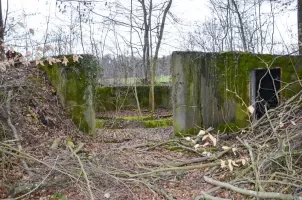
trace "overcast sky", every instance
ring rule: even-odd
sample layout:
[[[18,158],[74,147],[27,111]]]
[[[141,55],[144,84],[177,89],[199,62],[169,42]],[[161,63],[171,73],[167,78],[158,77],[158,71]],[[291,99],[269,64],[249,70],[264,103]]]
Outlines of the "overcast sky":
[[[190,21],[205,20],[206,16],[210,14],[208,9],[207,6],[207,0],[174,0],[172,6],[172,12],[176,13],[176,15],[180,15]],[[52,4],[51,8],[54,8],[56,0],[9,0],[9,10],[12,11],[24,10],[28,13],[36,13],[34,12],[40,13],[46,15],[48,14],[47,11],[49,8],[49,4]],[[3,1],[4,5],[4,9],[6,5],[6,1]]]
[[[180,18],[183,25],[178,27],[172,26],[165,28],[169,35],[165,39],[165,45],[162,50],[163,54],[168,54],[175,50],[181,50],[183,41],[182,37],[186,35],[188,31],[193,30],[194,24],[198,23],[202,24],[202,22],[211,17],[211,13],[208,7],[208,0],[174,0],[171,10],[175,15]],[[45,32],[46,17],[47,17],[50,9],[51,13],[51,17],[55,19],[56,12],[55,0],[9,0],[9,11],[20,16],[20,15],[24,10],[27,14],[31,14],[36,13],[32,17],[28,17],[26,22],[28,27],[34,29],[36,33],[42,32],[41,33]],[[281,37],[286,41],[291,42],[295,36],[296,32],[296,12],[288,12],[278,16],[277,21],[276,33],[276,37]],[[58,22],[57,20],[53,20],[52,23],[57,24]],[[18,19],[22,21],[22,17]],[[6,6],[4,2],[4,9]]]

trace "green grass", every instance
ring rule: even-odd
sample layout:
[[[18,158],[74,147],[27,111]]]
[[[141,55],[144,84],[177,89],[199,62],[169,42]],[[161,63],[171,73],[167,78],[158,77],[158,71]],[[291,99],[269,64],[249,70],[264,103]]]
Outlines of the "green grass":
[[[158,120],[152,120],[142,121],[142,122],[146,128],[150,128],[163,127],[172,126],[173,124],[172,119],[162,119]]]
[[[150,116],[127,116],[125,117],[118,117],[116,118],[121,119],[129,121],[138,121],[149,120],[153,118]]]
[[[158,83],[170,83],[171,81],[171,77],[169,76],[159,76],[158,78],[157,76],[155,82]]]
[[[99,128],[104,128],[104,121],[99,119],[96,119],[96,128],[101,129]]]
[[[135,116],[129,116],[125,117],[117,117],[117,119],[128,121],[136,121],[143,125],[146,128],[150,128],[165,127],[172,126],[173,124],[173,122],[171,118],[165,119],[160,119],[152,120],[151,116],[141,116],[143,117]],[[105,128],[105,124],[107,120],[104,120],[96,119],[96,128],[99,129]]]

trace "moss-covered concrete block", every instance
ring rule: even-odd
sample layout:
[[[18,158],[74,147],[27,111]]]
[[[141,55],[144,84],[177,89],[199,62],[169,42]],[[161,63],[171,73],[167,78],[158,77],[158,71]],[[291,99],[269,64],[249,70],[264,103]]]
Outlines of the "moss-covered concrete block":
[[[97,83],[97,79],[98,75],[99,67],[98,63],[95,57],[90,55],[80,55],[83,57],[77,62],[73,62],[73,56],[67,55],[65,57],[69,60],[66,67],[63,63],[52,63],[51,65],[46,61],[44,61],[44,66],[40,66],[46,73],[47,77],[57,90],[57,94],[62,104],[68,109],[68,113],[71,117],[78,128],[82,131],[89,134],[93,135],[95,132],[96,123],[95,120],[95,108],[94,101],[95,87]],[[60,56],[59,58],[63,58],[64,56]]]
[[[137,109],[137,104],[135,96],[135,91],[133,86],[105,86],[103,87],[98,87],[96,90],[96,108],[97,112],[102,111],[114,110],[125,109]],[[171,99],[171,86],[154,86],[155,98],[155,108],[163,108],[170,109],[172,108]],[[138,97],[141,108],[150,109],[149,100],[149,96],[150,86],[136,86],[137,92]]]
[[[173,112],[173,118],[174,132],[177,133],[190,130],[196,127],[201,127],[201,120],[202,118],[200,97],[201,93],[200,85],[199,83],[201,79],[201,74],[199,66],[195,63],[194,59],[191,55],[187,54],[186,56],[179,55],[174,53],[172,56],[172,90]]]
[[[199,128],[218,127],[225,129],[221,124],[230,124],[234,127],[240,128],[249,124],[250,118],[248,110],[248,106],[252,104],[250,92],[250,78],[252,69],[267,69],[267,67],[281,69],[281,101],[285,100],[292,96],[302,89],[301,85],[298,80],[302,75],[302,67],[300,57],[296,56],[283,56],[243,53],[228,52],[224,53],[181,52],[173,52],[171,59],[172,73],[172,87],[173,115],[174,133],[185,132],[191,131]],[[287,85],[295,81],[297,83]]]

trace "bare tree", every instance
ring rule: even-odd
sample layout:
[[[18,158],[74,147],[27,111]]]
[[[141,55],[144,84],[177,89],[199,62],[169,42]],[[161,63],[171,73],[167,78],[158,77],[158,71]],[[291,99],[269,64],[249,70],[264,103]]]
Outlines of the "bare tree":
[[[7,0],[6,4],[7,6],[6,12],[5,19],[3,19],[3,15],[2,0],[0,0],[0,60],[3,60],[4,58],[4,45],[3,47],[4,41],[4,36],[5,30],[7,19],[8,11],[9,1]]]
[[[298,23],[298,40],[299,50],[299,54],[302,55],[302,0],[297,0],[297,17],[298,21],[297,19]]]
[[[159,51],[161,44],[164,32],[165,23],[167,15],[170,9],[172,4],[172,0],[169,0],[163,12],[163,15],[161,21],[159,25],[160,27],[158,32],[157,33],[157,38],[158,40],[156,44],[156,48],[154,56],[152,61],[151,76],[151,89],[150,87],[151,93],[151,107],[152,115],[154,115],[155,109],[154,89],[155,81],[155,74],[156,68],[158,61],[158,57]]]
[[[247,0],[243,1],[235,0],[209,0],[209,6],[213,14],[214,15],[202,24],[196,26],[195,31],[189,33],[186,46],[192,49],[197,50],[221,52],[222,51],[245,51],[245,52],[278,54],[282,51],[284,42],[280,38],[276,37],[276,16],[281,14],[289,10],[288,6],[292,4],[293,0],[278,1],[256,0]]]
[[[3,20],[2,5],[2,0],[0,0],[0,41],[1,39],[0,43],[3,44],[4,40],[4,24]],[[1,48],[1,54],[3,54],[3,50]]]

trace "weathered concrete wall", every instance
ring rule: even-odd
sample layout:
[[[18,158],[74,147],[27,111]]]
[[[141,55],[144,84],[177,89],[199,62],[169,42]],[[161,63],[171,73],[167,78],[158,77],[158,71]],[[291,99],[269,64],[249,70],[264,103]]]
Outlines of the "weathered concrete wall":
[[[290,56],[258,55],[246,53],[211,53],[189,52],[174,52],[171,59],[172,69],[172,89],[174,133],[185,132],[189,133],[201,127],[205,128],[212,127],[224,128],[225,127],[245,127],[249,122],[249,114],[247,109],[250,104],[250,76],[251,70],[260,68],[267,69],[267,66],[272,67],[281,67],[282,90],[281,95],[282,100],[289,98],[297,92],[302,89],[299,83],[293,84],[289,87],[285,88],[286,84],[297,80],[297,77],[302,77],[301,65],[298,57]]]
[[[96,108],[97,112],[112,110],[127,109],[136,109],[137,105],[135,97],[134,86],[115,86],[109,87],[98,87],[96,90]],[[171,96],[171,86],[155,86],[154,90],[155,92],[155,108],[161,108],[172,109]],[[150,86],[137,86],[137,93],[141,108],[145,108],[149,109],[150,101],[149,96]]]
[[[48,78],[57,90],[57,94],[62,104],[68,109],[68,113],[72,118],[77,127],[82,131],[87,133],[93,135],[95,131],[95,109],[94,100],[95,86],[97,82],[97,78],[99,67],[97,61],[95,57],[90,55],[80,55],[84,58],[78,60],[80,62],[73,62],[72,56],[66,56],[69,61],[66,67],[61,63],[54,63],[51,65],[48,63],[44,62],[45,66],[41,66],[46,73]]]
[[[172,90],[173,112],[173,120],[174,132],[179,132],[184,130],[188,131],[195,128],[197,126],[201,127],[202,116],[201,113],[201,103],[200,99],[201,91],[200,84],[199,84],[201,77],[200,69],[199,65],[191,61],[194,61],[189,54],[185,55],[177,54],[174,52],[172,55],[172,63],[171,61],[172,69]]]

